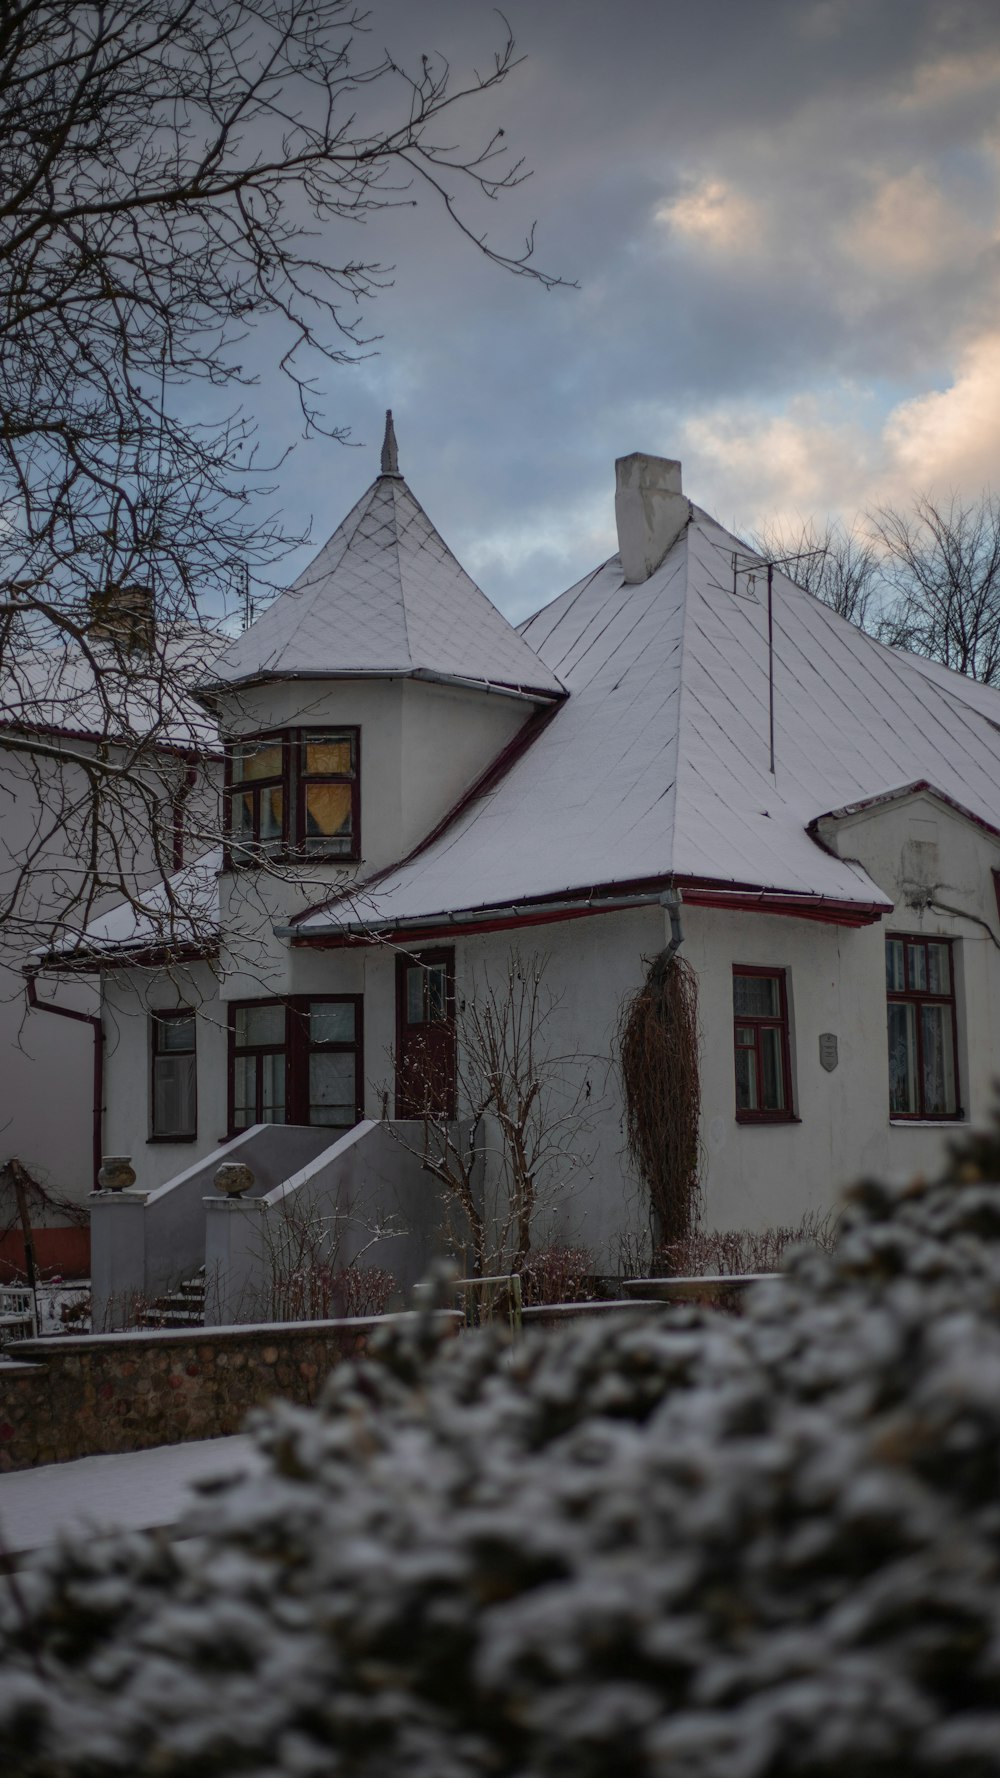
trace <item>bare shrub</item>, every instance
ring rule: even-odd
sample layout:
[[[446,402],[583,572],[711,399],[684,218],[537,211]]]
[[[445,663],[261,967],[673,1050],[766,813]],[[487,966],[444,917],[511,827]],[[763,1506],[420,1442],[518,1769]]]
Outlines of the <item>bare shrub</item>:
[[[745,1228],[732,1230],[694,1228],[684,1240],[662,1244],[654,1255],[654,1273],[677,1277],[728,1276],[765,1273],[779,1270],[788,1249],[801,1245],[813,1246],[824,1252],[831,1252],[836,1244],[838,1219],[831,1214],[821,1217],[812,1212],[805,1215],[797,1226],[782,1225],[755,1230]]]
[[[262,1220],[264,1274],[263,1291],[236,1318],[240,1320],[300,1321],[382,1313],[398,1282],[386,1269],[360,1264],[365,1252],[388,1232],[382,1227],[369,1230],[362,1251],[346,1261],[342,1251],[347,1219],[337,1211],[327,1212],[314,1199],[297,1197],[280,1205],[277,1213]]]
[[[531,1251],[534,1229],[540,1217],[556,1203],[564,1205],[585,1158],[585,1145],[595,1107],[588,1058],[579,1052],[557,1053],[550,1040],[560,1002],[545,983],[546,957],[536,954],[523,957],[515,948],[495,972],[484,969],[456,1010],[456,1102],[465,1126],[432,1068],[410,1085],[422,1134],[416,1144],[395,1130],[394,1134],[441,1186],[449,1240],[477,1277],[521,1272]]]
[[[592,1301],[595,1297],[594,1281],[596,1262],[593,1253],[585,1247],[570,1247],[553,1244],[531,1253],[521,1268],[522,1302],[526,1306]]]

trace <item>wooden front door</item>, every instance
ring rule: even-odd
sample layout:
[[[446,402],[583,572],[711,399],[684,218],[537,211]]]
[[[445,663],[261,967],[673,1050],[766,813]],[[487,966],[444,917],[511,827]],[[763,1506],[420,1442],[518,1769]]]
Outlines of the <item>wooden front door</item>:
[[[456,1053],[454,970],[454,950],[450,948],[402,954],[397,959],[396,1116],[409,1119],[430,1116],[455,1117]]]

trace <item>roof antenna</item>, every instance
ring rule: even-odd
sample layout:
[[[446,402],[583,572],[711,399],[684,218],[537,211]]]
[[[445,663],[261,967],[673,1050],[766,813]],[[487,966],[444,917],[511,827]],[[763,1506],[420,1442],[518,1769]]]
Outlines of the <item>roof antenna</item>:
[[[393,425],[392,410],[386,410],[386,418],[385,431],[381,454],[381,476],[400,477],[398,462],[397,445]]]

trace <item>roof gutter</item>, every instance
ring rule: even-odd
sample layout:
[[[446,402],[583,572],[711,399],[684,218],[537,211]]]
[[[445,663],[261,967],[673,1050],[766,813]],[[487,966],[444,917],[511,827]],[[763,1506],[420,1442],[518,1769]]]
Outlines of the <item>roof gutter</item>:
[[[664,879],[644,890],[596,896],[592,893],[458,911],[451,910],[397,918],[346,921],[334,928],[309,928],[302,925],[274,925],[273,936],[300,944],[331,948],[354,942],[374,941],[399,935],[436,934],[498,930],[660,904],[670,917],[673,950],[679,929],[680,895],[687,905],[741,912],[749,911],[852,927],[874,924],[890,911],[892,903],[864,903],[771,890],[717,885],[681,877]]]
[[[209,681],[191,691],[200,703],[210,704],[219,697],[258,685],[301,681],[412,680],[483,693],[533,704],[557,704],[565,700],[569,694],[564,687],[534,689],[494,681],[444,673],[429,669],[354,669],[342,671],[325,671],[311,670],[258,673],[234,681]]]
[[[310,930],[295,925],[273,926],[274,936],[306,944],[328,944],[351,938],[377,938],[432,929],[462,931],[498,925],[539,924],[551,920],[571,918],[660,904],[668,905],[669,890],[653,889],[647,892],[611,897],[578,896],[534,902],[513,903],[465,911],[448,911],[440,915],[407,916],[394,920],[345,922],[334,930]]]

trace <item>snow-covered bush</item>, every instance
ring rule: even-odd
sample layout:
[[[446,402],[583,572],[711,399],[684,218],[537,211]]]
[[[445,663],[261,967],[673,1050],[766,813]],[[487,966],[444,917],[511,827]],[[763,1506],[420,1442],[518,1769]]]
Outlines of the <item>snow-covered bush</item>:
[[[527,1338],[511,1352],[485,1333],[463,1336],[434,1352],[429,1319],[374,1359],[341,1368],[318,1410],[278,1405],[256,1421],[270,1470],[205,1496],[176,1542],[152,1534],[65,1549],[3,1597],[0,1768],[12,1778],[168,1778],[240,1774],[262,1778],[760,1778],[981,1778],[1000,1772],[1000,1188],[968,1180],[951,1185],[858,1188],[843,1217],[836,1252],[800,1251],[785,1280],[756,1286],[741,1321],[684,1309],[622,1327],[606,1320]]]

